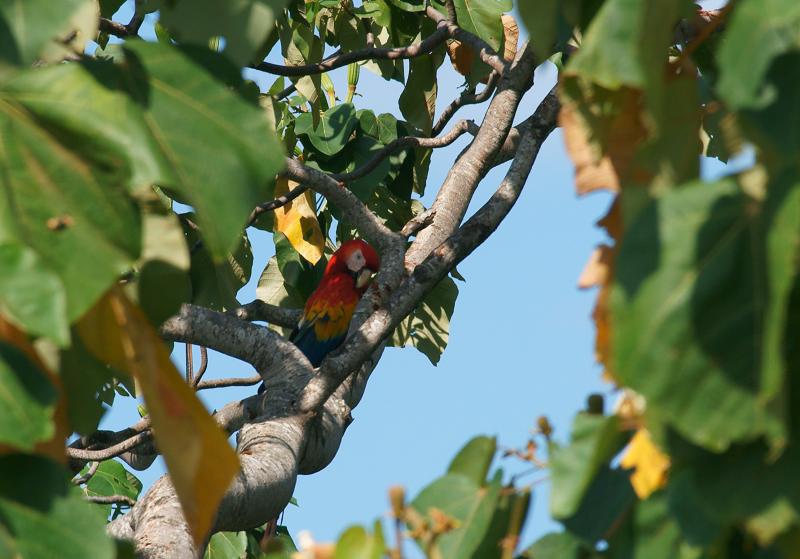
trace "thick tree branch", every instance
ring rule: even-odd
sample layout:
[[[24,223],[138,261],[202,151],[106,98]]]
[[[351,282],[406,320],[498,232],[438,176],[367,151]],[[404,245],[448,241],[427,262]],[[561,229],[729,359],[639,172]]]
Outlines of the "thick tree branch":
[[[420,233],[406,254],[406,268],[412,269],[454,232],[464,218],[470,201],[478,185],[488,171],[510,131],[519,103],[524,93],[531,87],[536,61],[530,44],[525,44],[507,74],[502,77],[498,90],[490,104],[485,118],[475,138],[450,170],[432,206],[437,212],[434,222]]]
[[[184,304],[178,315],[167,320],[161,327],[161,335],[168,340],[198,344],[253,364],[260,371],[266,371],[272,368],[277,368],[284,359],[297,359],[306,363],[310,367],[302,353],[291,343],[281,337],[271,330],[246,322],[235,317],[193,305]]]
[[[536,123],[526,130],[519,143],[518,150],[510,169],[495,194],[462,226],[452,235],[437,247],[414,271],[410,278],[393,292],[387,304],[373,313],[345,343],[342,349],[324,360],[317,374],[303,391],[300,402],[300,412],[309,412],[315,410],[329,398],[347,378],[352,370],[369,357],[372,352],[416,306],[429,291],[451,270],[487,238],[505,217],[518,199],[542,143],[554,128],[559,107],[555,97],[548,96],[536,112],[535,119]]]
[[[234,316],[241,320],[250,321],[260,321],[288,328],[295,328],[302,315],[302,309],[288,309],[269,304],[257,299],[231,311]]]

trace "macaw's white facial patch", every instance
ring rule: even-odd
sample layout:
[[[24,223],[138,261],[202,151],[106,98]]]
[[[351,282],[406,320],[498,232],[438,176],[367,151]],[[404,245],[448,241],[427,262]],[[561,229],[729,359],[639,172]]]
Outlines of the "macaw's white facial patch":
[[[355,251],[349,255],[346,261],[347,268],[352,272],[356,273],[362,270],[366,264],[366,260],[360,249]]]

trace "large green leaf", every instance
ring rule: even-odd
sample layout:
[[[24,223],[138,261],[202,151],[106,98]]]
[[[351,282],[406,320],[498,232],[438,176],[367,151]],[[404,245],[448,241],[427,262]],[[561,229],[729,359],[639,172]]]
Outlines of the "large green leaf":
[[[619,380],[644,395],[651,409],[691,441],[719,452],[733,442],[766,435],[777,448],[786,443],[786,390],[788,372],[782,358],[789,296],[798,271],[798,248],[800,241],[800,188],[789,178],[775,180],[767,190],[766,199],[752,196],[732,178],[713,183],[694,183],[668,193],[644,211],[626,232],[616,264],[616,275],[611,297],[612,339],[612,369]]]
[[[55,39],[68,30],[71,18],[82,8],[92,3],[92,0],[61,0],[54,2],[47,0],[0,0],[0,67],[5,63],[23,66],[27,66],[34,62],[50,44]]]
[[[468,31],[478,36],[489,44],[495,51],[499,51],[503,43],[504,35],[501,17],[503,13],[511,11],[514,3],[510,0],[455,0],[454,2],[459,26]]]
[[[169,165],[169,175],[162,178],[159,184],[173,189],[186,198],[196,210],[204,241],[216,263],[222,261],[235,245],[253,207],[269,197],[275,176],[283,165],[283,150],[263,111],[256,105],[246,101],[214,78],[228,75],[228,83],[234,81],[236,72],[224,59],[208,51],[187,49],[186,51],[156,43],[130,42],[125,47],[127,85],[134,92],[144,112],[145,121]],[[214,75],[208,73],[207,68],[213,69]]]
[[[371,534],[361,526],[354,526],[347,529],[339,538],[336,544],[334,559],[380,559],[385,556],[387,550],[380,521],[379,520],[374,523],[374,533]]]
[[[133,499],[137,499],[142,489],[142,483],[118,461],[112,459],[107,461],[101,462],[96,472],[89,480],[86,485],[86,494],[92,496],[105,496],[122,495]]]
[[[577,415],[574,421],[569,445],[563,446],[551,445],[550,458],[552,475],[551,512],[553,516],[560,519],[569,518],[577,512],[581,503],[597,473],[621,450],[626,438],[620,429],[617,417],[596,415],[582,412]]]
[[[411,506],[421,515],[426,516],[431,509],[437,509],[459,522],[458,527],[444,534],[436,540],[435,546],[442,556],[448,559],[469,559],[482,542],[490,526],[498,505],[501,486],[499,477],[495,477],[485,488],[463,475],[450,473],[440,478],[429,485],[412,501]]]
[[[7,445],[25,450],[31,450],[38,442],[49,439],[54,433],[53,415],[55,408],[57,393],[47,377],[25,354],[13,346],[0,342],[0,410],[0,445]]]
[[[15,545],[18,556],[27,559],[51,559],[55,557],[66,559],[112,559],[116,556],[114,543],[105,533],[105,517],[98,508],[82,501],[79,490],[68,486],[68,474],[57,464],[37,456],[7,455],[0,457],[0,517]]]
[[[522,553],[521,558],[528,559],[592,559],[598,556],[591,552],[589,548],[574,536],[566,532],[562,533],[550,533],[543,536]]]
[[[718,53],[720,73],[717,89],[721,97],[733,109],[762,105],[774,95],[774,90],[765,87],[764,78],[774,58],[788,51],[800,49],[800,4],[792,0],[742,0],[737,2],[726,28]]]
[[[213,534],[205,551],[204,559],[241,559],[247,556],[247,533],[242,531],[240,532],[221,532]]]
[[[283,308],[293,308],[298,309],[303,307],[305,303],[305,299],[291,284],[287,283],[282,274],[278,265],[277,258],[273,256],[268,262],[261,274],[257,285],[256,294],[257,298],[267,303]],[[269,327],[283,335],[288,335],[291,329],[273,325]]]
[[[224,53],[239,66],[254,62],[274,27],[276,17],[283,11],[289,0],[229,0],[222,2],[211,0],[178,0],[161,2],[161,22],[168,27],[174,38],[180,42],[196,44],[206,46],[213,37],[225,37]]]
[[[353,105],[349,103],[343,103],[331,108],[322,114],[318,125],[314,126],[311,113],[304,113],[297,117],[295,124],[295,133],[299,135],[307,135],[313,146],[322,153],[328,156],[332,156],[340,152],[344,147],[358,123]]]
[[[433,288],[413,312],[398,325],[390,339],[390,345],[396,347],[413,346],[428,357],[432,364],[437,364],[448,343],[449,337],[450,321],[453,315],[456,299],[458,295],[458,287],[450,277],[445,277],[437,286]]]
[[[459,474],[464,476],[481,486],[485,483],[489,469],[494,457],[497,447],[496,437],[479,436],[470,440],[459,452],[453,459],[448,468],[447,473],[452,474]]]
[[[436,107],[436,101],[438,92],[437,77],[436,73],[443,60],[443,51],[439,49],[427,56],[412,59],[410,63],[410,72],[405,88],[399,98],[399,107],[403,115],[409,123],[418,129],[425,135],[429,135],[431,131]]]
[[[48,113],[44,108],[59,99],[59,86],[66,84],[58,77],[69,76],[65,83],[78,84],[85,95],[104,91],[89,74],[73,64],[59,67],[58,72],[35,70],[20,73],[12,80],[0,86],[0,239],[25,244],[37,253],[40,260],[58,275],[66,290],[67,318],[71,321],[81,315],[108,287],[118,276],[128,270],[140,251],[140,229],[138,212],[124,189],[129,180],[121,145],[110,142],[106,145],[84,143],[66,132],[76,123],[74,116],[62,119],[64,109]],[[49,86],[39,79],[48,76],[56,78]],[[121,107],[105,105],[110,111]],[[100,102],[109,97],[100,95]]]
[[[2,243],[0,247],[0,309],[7,315],[33,335],[45,336],[62,345],[68,343],[69,337],[64,287],[57,275],[45,265],[34,251],[29,248],[16,243]]]

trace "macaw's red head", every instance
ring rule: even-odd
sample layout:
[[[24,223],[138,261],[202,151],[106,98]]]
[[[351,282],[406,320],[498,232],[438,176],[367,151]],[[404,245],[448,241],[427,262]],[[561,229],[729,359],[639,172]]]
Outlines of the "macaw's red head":
[[[333,255],[327,265],[325,271],[325,276],[338,273],[347,273],[353,275],[356,279],[356,287],[364,290],[372,275],[377,272],[380,264],[380,259],[376,251],[366,242],[360,239],[354,239],[343,243]]]

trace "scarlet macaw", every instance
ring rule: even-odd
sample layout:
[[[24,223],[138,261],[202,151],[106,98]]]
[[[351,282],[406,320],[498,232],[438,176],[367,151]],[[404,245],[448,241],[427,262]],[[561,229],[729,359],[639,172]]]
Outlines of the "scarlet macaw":
[[[367,287],[373,273],[377,272],[380,262],[379,256],[372,246],[360,239],[354,239],[343,243],[332,256],[327,265],[319,285],[306,302],[302,318],[288,338],[304,353],[314,367],[318,367],[326,355],[341,345],[345,338],[356,306]],[[263,382],[258,392],[263,392]]]

